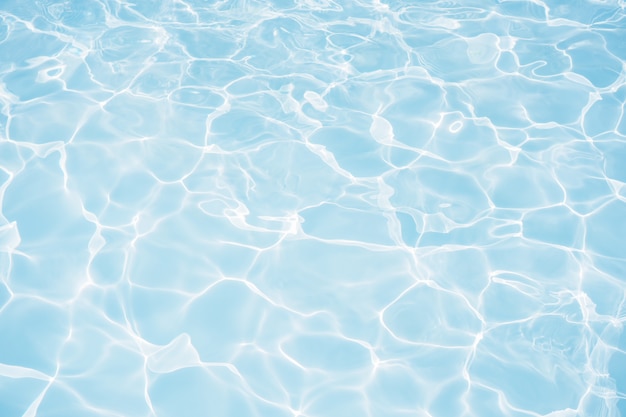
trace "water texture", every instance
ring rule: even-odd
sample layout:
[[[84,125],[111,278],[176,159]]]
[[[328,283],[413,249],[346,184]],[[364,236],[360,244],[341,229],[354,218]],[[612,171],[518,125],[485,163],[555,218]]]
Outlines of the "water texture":
[[[626,416],[626,14],[624,0],[421,0],[221,0],[1,0],[0,5],[0,411],[1,417],[149,417],[449,417]]]

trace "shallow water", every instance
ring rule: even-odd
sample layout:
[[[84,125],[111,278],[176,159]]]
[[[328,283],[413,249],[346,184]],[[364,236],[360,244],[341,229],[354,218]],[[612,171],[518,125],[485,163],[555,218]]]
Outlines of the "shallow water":
[[[536,1],[387,1],[277,0],[271,1],[143,0],[7,1],[0,3],[0,416],[308,417],[626,416],[626,102],[626,5],[622,0]]]

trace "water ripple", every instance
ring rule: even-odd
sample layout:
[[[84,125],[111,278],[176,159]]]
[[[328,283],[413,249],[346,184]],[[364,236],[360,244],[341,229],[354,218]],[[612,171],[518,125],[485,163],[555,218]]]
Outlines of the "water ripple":
[[[621,0],[533,1],[334,1],[330,0],[30,1],[9,0],[0,5],[0,414],[4,416],[261,416],[266,417],[401,416],[616,416],[626,413],[626,249],[625,1]]]

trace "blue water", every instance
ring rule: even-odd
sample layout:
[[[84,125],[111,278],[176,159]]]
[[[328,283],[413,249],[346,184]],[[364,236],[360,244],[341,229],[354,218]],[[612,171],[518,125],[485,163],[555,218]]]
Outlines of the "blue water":
[[[531,417],[626,416],[626,15],[624,0],[422,0],[268,0],[1,0],[0,5],[0,417],[249,417]]]

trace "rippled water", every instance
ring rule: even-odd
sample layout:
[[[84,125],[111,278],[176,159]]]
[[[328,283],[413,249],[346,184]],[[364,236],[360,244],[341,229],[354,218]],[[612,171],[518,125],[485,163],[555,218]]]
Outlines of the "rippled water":
[[[5,0],[0,3],[0,416],[290,417],[626,416],[626,86],[626,6],[623,0],[447,1],[213,0]]]

